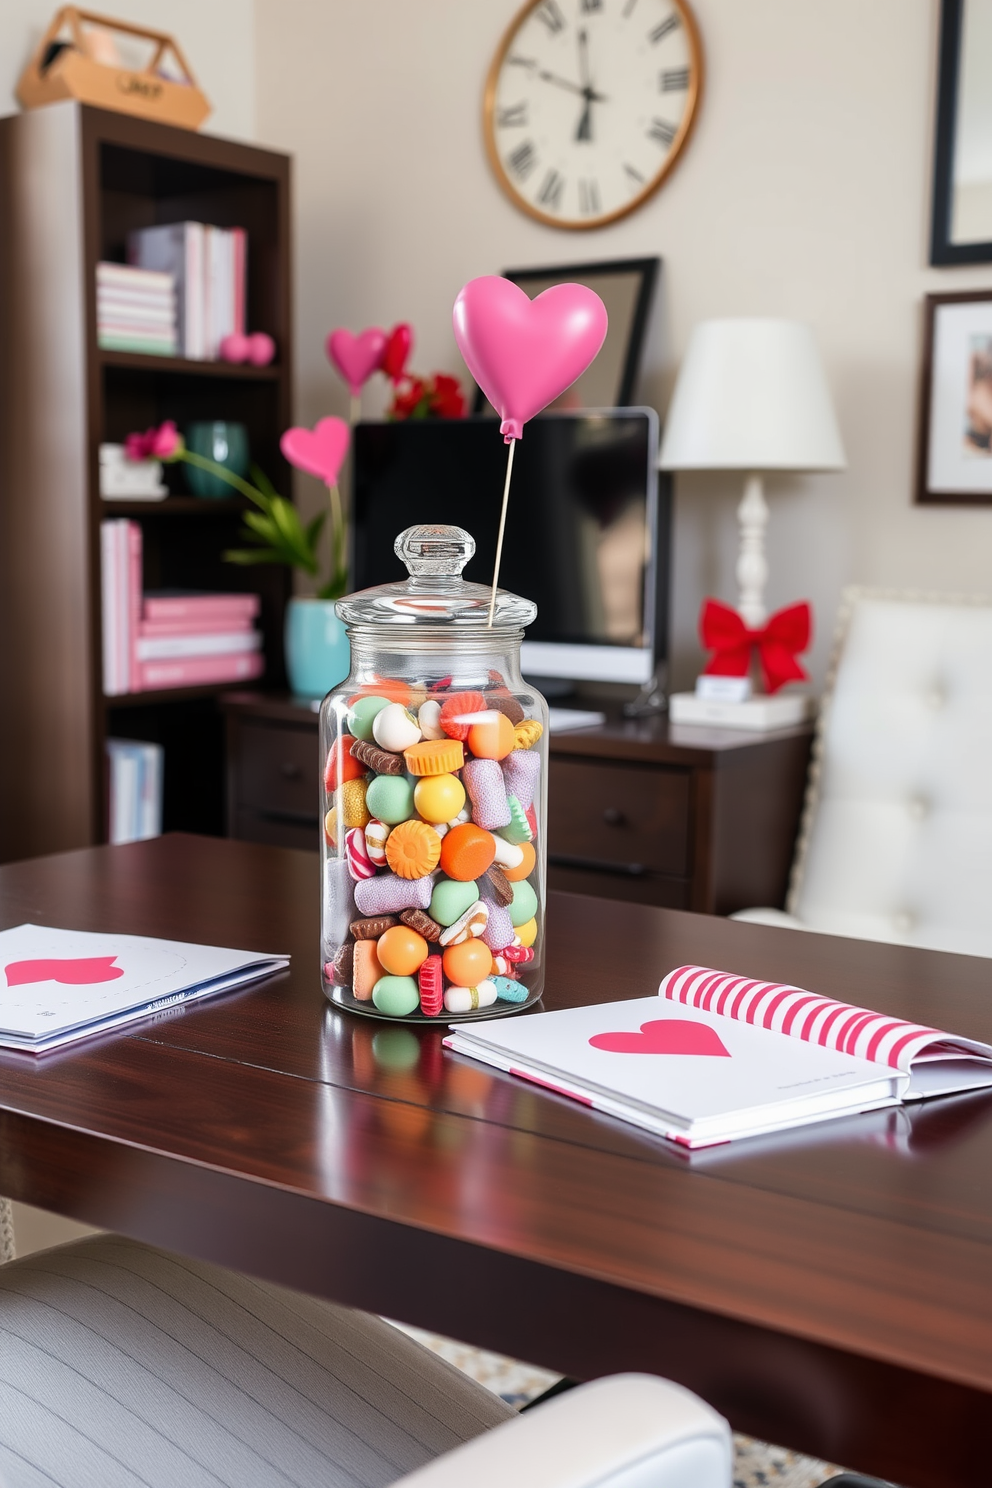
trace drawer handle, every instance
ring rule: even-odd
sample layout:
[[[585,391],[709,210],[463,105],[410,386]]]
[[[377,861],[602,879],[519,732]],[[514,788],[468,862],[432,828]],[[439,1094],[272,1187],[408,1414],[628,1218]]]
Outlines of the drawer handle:
[[[648,870],[644,865],[636,863],[618,863],[613,861],[548,852],[548,864],[552,866],[604,873],[633,878],[647,877]]]
[[[285,781],[300,779],[302,775],[302,770],[300,764],[289,762],[283,762],[280,766],[280,772]]]
[[[603,819],[605,823],[611,826],[623,826],[626,822],[626,817],[623,811],[615,807],[607,807],[603,812]]]

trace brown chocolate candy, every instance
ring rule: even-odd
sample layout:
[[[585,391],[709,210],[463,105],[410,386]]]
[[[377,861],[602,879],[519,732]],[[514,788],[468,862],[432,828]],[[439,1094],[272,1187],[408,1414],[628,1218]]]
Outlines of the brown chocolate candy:
[[[501,866],[495,863],[486,870],[485,876],[491,887],[497,902],[504,907],[512,902],[514,895],[513,886],[506,876]]]
[[[504,714],[514,726],[523,721],[525,714],[523,707],[513,696],[495,695],[486,695],[487,706]]]
[[[369,940],[376,940],[388,930],[398,924],[398,918],[394,915],[385,914],[378,916],[358,919],[350,924],[350,931],[356,941]]]
[[[418,908],[409,908],[401,911],[399,917],[402,922],[421,935],[430,942],[436,942],[440,940],[442,928],[426,911]]]
[[[380,774],[397,775],[404,773],[405,763],[403,756],[383,749],[371,741],[357,740],[352,744],[350,752],[353,758]]]
[[[339,949],[331,965],[331,974],[334,985],[347,986],[351,984],[353,968],[353,958],[354,948],[352,944],[346,942]]]

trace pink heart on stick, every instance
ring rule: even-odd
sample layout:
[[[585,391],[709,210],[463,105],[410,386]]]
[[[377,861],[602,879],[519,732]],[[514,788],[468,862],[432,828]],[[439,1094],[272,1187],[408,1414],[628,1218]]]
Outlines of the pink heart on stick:
[[[688,1020],[655,1020],[642,1024],[639,1032],[617,1031],[595,1035],[588,1040],[592,1047],[609,1052],[629,1054],[662,1054],[686,1056],[732,1057],[715,1031],[708,1025]]]
[[[326,354],[350,388],[351,397],[358,398],[364,383],[381,365],[388,341],[386,331],[373,327],[364,330],[356,336],[350,330],[340,328],[330,333],[325,344]]]
[[[458,293],[453,312],[454,333],[459,348],[470,372],[502,419],[501,430],[507,442],[522,437],[522,425],[552,402],[586,370],[600,350],[608,330],[608,316],[602,300],[591,289],[579,284],[556,284],[531,301],[525,292],[511,281],[498,276],[485,276],[472,280]]]
[[[337,484],[339,472],[349,448],[350,434],[348,425],[339,417],[329,416],[320,420],[312,430],[304,427],[292,427],[284,432],[280,441],[280,448],[286,459],[297,468],[317,477],[330,487]]]
[[[24,960],[8,964],[5,968],[7,985],[11,987],[49,981],[67,985],[90,985],[116,980],[124,975],[124,969],[114,966],[115,956],[86,958],[53,958]]]

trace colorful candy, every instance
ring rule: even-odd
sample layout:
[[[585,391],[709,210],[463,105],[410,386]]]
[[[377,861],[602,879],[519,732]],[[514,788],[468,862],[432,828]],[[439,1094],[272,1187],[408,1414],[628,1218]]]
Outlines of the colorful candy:
[[[399,923],[397,917],[393,915],[383,915],[355,920],[350,923],[349,930],[355,940],[378,940],[389,929]]]
[[[516,927],[516,935],[522,947],[529,949],[533,946],[537,936],[537,918],[532,918]]]
[[[415,975],[429,954],[427,940],[404,924],[400,924],[386,930],[377,943],[377,957],[385,973],[401,977]]]
[[[355,941],[353,956],[353,990],[355,998],[361,1001],[367,1001],[371,999],[374,988],[383,975],[383,970],[378,960],[375,942],[368,940]]]
[[[430,874],[438,864],[443,844],[433,827],[422,821],[410,819],[394,827],[386,841],[385,850],[388,865],[398,876],[408,879],[420,879]]]
[[[421,1012],[427,1016],[438,1016],[443,1005],[443,982],[442,959],[440,955],[432,954],[421,965],[418,976],[418,983]]]
[[[409,818],[414,814],[414,786],[406,776],[380,776],[373,779],[367,789],[365,801],[368,814],[393,827]]]
[[[508,828],[513,820],[501,768],[497,761],[486,759],[471,759],[465,765],[462,778],[472,805],[472,818],[476,825],[491,830]]]
[[[502,868],[494,862],[485,872],[485,882],[479,886],[484,897],[491,899],[497,904],[503,906],[509,905],[513,899],[513,887]]]
[[[543,726],[537,719],[527,719],[515,726],[516,749],[532,749],[544,733]]]
[[[522,846],[508,842],[503,836],[495,835],[495,862],[503,868],[509,878],[511,871],[519,867],[523,861],[524,855]],[[529,874],[523,874],[524,878]]]
[[[534,799],[540,772],[540,756],[530,750],[514,749],[503,762],[502,768],[507,791],[514,796],[525,810],[530,807]]]
[[[474,882],[460,882],[441,877],[434,886],[427,908],[432,918],[444,927],[450,926],[479,899],[478,885]]]
[[[364,828],[371,816],[367,803],[367,794],[368,786],[366,777],[347,779],[341,786],[337,796],[340,806],[340,821],[345,828]]]
[[[450,694],[441,707],[439,717],[440,726],[449,737],[463,741],[467,739],[470,724],[462,721],[462,716],[485,711],[487,706],[485,697],[479,692],[472,691]]]
[[[531,962],[536,958],[533,949],[520,945],[509,945],[501,952],[508,962],[519,964],[525,964]]]
[[[356,740],[351,747],[352,758],[360,762],[364,768],[373,770],[379,774],[399,775],[404,773],[404,764],[403,757],[381,748],[371,741]]]
[[[472,987],[451,986],[444,992],[444,1006],[449,1013],[462,1013],[492,1005],[497,1000],[497,990],[492,981],[487,979]]]
[[[377,868],[386,866],[386,859],[385,846],[390,830],[389,826],[375,818],[370,818],[365,827],[365,835],[366,849],[373,864]]]
[[[372,724],[372,734],[375,742],[385,749],[399,754],[407,747],[418,742],[421,736],[419,725],[408,709],[398,703],[391,703],[376,714]]]
[[[384,697],[375,695],[358,698],[350,709],[347,718],[348,726],[355,739],[367,741],[372,740],[372,726],[375,716],[387,706],[390,700]]]
[[[421,705],[418,711],[417,718],[424,740],[439,740],[448,737],[441,726],[440,719],[441,705],[436,699],[429,699]]]
[[[364,833],[361,828],[352,828],[345,833],[345,850],[349,871],[353,879],[357,881],[373,877],[376,870],[367,852]]]
[[[507,880],[513,883],[530,877],[536,865],[536,852],[531,842],[525,842],[520,844],[513,849],[517,855],[517,862],[513,865],[509,866],[503,863],[503,869]]]
[[[519,845],[532,839],[533,834],[524,809],[514,795],[507,798],[507,807],[509,814],[509,820],[496,829],[510,842]]]
[[[528,881],[519,881],[512,884],[513,897],[508,909],[512,924],[517,928],[534,918],[536,914],[538,903],[536,892]]]
[[[519,1003],[526,1001],[529,994],[527,987],[519,982],[503,976],[493,976],[490,980],[495,988],[498,1000]]]
[[[399,917],[401,922],[417,932],[430,942],[438,942],[443,928],[424,911],[420,909],[406,909],[401,912]]]
[[[440,844],[440,867],[449,878],[461,881],[472,881],[484,874],[493,862],[495,854],[494,838],[491,833],[471,823],[464,823],[450,829]]]
[[[351,746],[355,741],[351,735],[343,734],[330,748],[325,765],[324,774],[324,788],[329,795],[334,793],[342,782],[364,775],[367,768],[351,754]]]
[[[467,742],[470,752],[478,758],[502,760],[515,749],[516,742],[513,726],[504,713],[491,709],[483,718],[472,723],[468,732]]]
[[[495,902],[489,902],[489,911],[487,923],[481,937],[492,952],[501,952],[513,942],[514,930],[507,907]]]
[[[418,1008],[420,1000],[418,985],[412,976],[385,975],[376,984],[371,994],[373,1003],[380,1012],[397,1017],[405,1016]]]
[[[440,740],[422,741],[409,747],[404,750],[404,757],[409,773],[416,776],[427,777],[449,774],[462,768],[464,764],[464,748],[460,741],[445,738]]]
[[[489,916],[489,907],[483,900],[476,900],[461,916],[443,930],[440,937],[440,944],[446,946],[459,943],[473,937],[479,937],[483,935],[487,927]]]
[[[408,880],[392,874],[378,874],[374,877],[355,884],[354,895],[356,907],[363,916],[397,913],[403,909],[416,908],[427,909],[431,903],[431,898],[434,887],[432,877]]]
[[[491,971],[492,959],[489,947],[480,939],[473,937],[466,940],[450,945],[444,950],[442,958],[444,974],[450,981],[460,986],[471,986],[486,978]]]
[[[426,820],[433,823],[448,823],[455,819],[465,804],[465,787],[456,776],[447,773],[418,779],[413,792],[413,804],[418,813]]]

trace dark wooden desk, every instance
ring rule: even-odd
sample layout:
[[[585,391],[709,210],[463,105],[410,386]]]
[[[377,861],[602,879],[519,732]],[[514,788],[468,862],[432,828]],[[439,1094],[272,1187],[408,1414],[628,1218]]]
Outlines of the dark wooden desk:
[[[614,711],[602,727],[552,734],[549,743],[549,884],[552,889],[724,915],[749,906],[783,907],[803,798],[813,727],[804,726],[764,735],[721,729],[671,725],[665,717],[625,721]],[[317,715],[308,705],[284,695],[240,691],[222,697],[227,723],[228,835],[250,841],[316,850],[319,842]]]
[[[292,953],[291,970],[265,984],[45,1059],[0,1055],[0,1191],[75,1218],[432,1328],[581,1377],[640,1367],[681,1380],[724,1411],[736,1427],[920,1488],[972,1488],[986,1481],[992,1413],[992,1097],[981,1096],[857,1118],[684,1159],[653,1138],[441,1051],[438,1032],[372,1024],[329,1009],[318,988],[318,888],[312,855],[229,841],[173,837],[127,847],[97,849],[0,868],[0,920],[162,935]],[[788,932],[635,905],[554,894],[550,905],[548,1006],[650,994],[665,970],[687,959],[798,984],[982,1038],[992,1038],[989,961]]]

